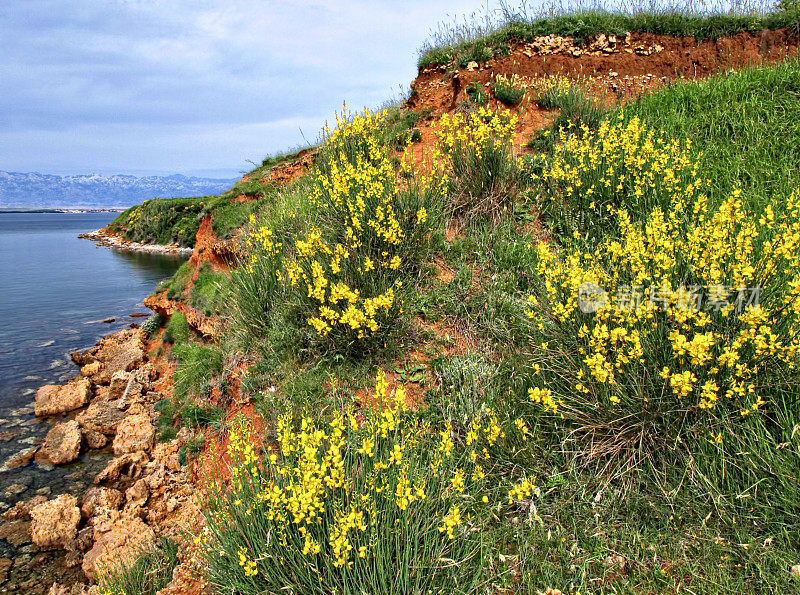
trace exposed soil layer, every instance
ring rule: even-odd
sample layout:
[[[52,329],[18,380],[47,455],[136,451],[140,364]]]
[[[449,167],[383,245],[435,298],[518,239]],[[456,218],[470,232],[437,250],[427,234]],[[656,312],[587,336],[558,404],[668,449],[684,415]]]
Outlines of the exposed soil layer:
[[[614,95],[625,94],[619,82],[627,77],[630,84],[627,92],[641,92],[678,79],[702,78],[731,69],[737,69],[769,62],[776,63],[799,54],[800,36],[788,29],[739,34],[729,37],[698,42],[695,38],[636,33],[610,41],[613,36],[606,37],[602,43],[593,42],[584,47],[575,44],[571,38],[550,36],[533,43],[512,43],[510,56],[499,59],[492,59],[484,64],[471,63],[466,68],[451,70],[447,66],[428,67],[421,70],[411,87],[416,92],[407,105],[414,109],[428,108],[437,113],[454,109],[460,101],[467,99],[465,88],[472,82],[489,83],[493,75],[515,75],[537,78],[553,75],[563,75],[573,78],[600,79],[604,84],[597,86]]]

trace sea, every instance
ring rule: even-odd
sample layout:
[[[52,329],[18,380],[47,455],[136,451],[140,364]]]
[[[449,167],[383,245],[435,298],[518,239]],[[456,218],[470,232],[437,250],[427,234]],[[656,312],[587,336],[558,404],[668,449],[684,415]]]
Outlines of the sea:
[[[35,460],[20,468],[3,471],[3,463],[16,454],[41,442],[53,422],[37,420],[32,412],[35,392],[42,385],[63,383],[81,372],[69,356],[74,351],[88,349],[104,336],[144,321],[144,317],[131,317],[135,313],[149,313],[141,301],[153,292],[159,282],[171,276],[186,258],[177,255],[123,251],[97,246],[91,241],[78,238],[78,234],[103,228],[117,213],[0,213],[0,513],[22,500],[39,495],[50,497],[65,493],[79,496],[91,483],[94,476],[111,458],[110,448],[86,452],[74,463],[56,467]],[[0,537],[0,557],[13,560],[30,558],[42,572],[47,565],[33,546]],[[51,553],[49,561],[57,565],[60,559],[58,553]],[[22,572],[18,578],[29,577],[40,573]]]

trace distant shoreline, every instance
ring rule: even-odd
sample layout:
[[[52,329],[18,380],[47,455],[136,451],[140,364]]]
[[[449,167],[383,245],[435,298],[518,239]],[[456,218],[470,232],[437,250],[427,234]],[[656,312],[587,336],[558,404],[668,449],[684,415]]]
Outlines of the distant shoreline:
[[[18,208],[10,207],[0,207],[0,214],[13,213],[119,213],[123,212],[127,209],[123,207],[108,207],[104,208],[100,207],[92,208],[93,207],[79,208],[60,208],[56,207],[44,208],[34,208],[22,207]]]
[[[82,233],[77,236],[82,239],[86,239],[95,242],[97,245],[119,250],[135,252],[173,254],[188,256],[192,254],[194,248],[171,245],[149,244],[126,240],[116,235],[107,233],[104,228],[93,232]]]

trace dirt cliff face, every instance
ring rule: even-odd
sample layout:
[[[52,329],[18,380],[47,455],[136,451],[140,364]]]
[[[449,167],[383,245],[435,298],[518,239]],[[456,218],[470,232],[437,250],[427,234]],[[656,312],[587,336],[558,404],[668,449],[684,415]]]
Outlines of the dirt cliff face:
[[[585,79],[597,92],[613,97],[634,96],[675,80],[702,78],[731,69],[740,69],[748,66],[780,61],[799,54],[800,36],[788,29],[739,34],[714,40],[698,41],[694,38],[638,33],[621,36],[601,35],[584,45],[578,45],[572,37],[544,36],[532,42],[511,43],[510,55],[481,64],[474,62],[455,70],[447,66],[423,67],[411,87],[413,91],[407,106],[414,109],[431,109],[434,115],[455,109],[459,101],[466,100],[466,87],[474,81],[485,84],[498,75],[538,78],[556,75]]]

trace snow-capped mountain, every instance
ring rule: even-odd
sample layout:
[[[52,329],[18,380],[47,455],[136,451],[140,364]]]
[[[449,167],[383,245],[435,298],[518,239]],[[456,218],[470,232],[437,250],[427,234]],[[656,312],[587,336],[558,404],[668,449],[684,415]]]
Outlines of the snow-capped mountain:
[[[179,175],[138,177],[129,175],[118,175],[106,176],[97,174],[61,176],[36,173],[21,173],[0,171],[0,208],[21,207],[41,208],[58,207],[72,208],[91,207],[127,207],[152,198],[188,197],[220,194],[233,184],[234,180],[210,179]]]

